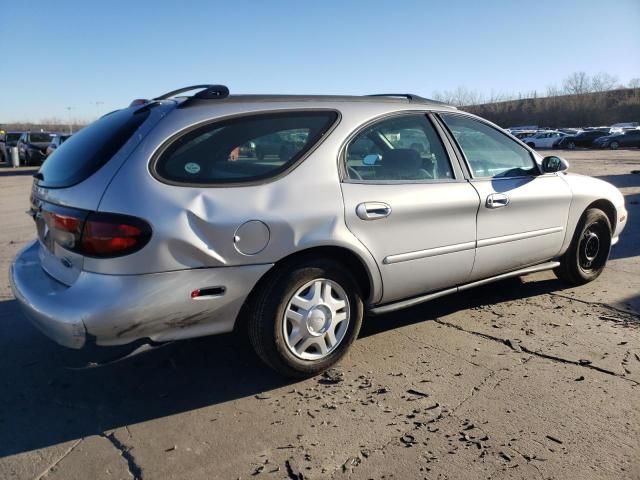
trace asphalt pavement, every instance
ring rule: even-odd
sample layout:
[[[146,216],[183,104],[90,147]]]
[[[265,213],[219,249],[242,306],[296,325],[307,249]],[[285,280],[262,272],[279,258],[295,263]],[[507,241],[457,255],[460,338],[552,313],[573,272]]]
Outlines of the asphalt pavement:
[[[640,173],[640,150],[588,151],[558,152],[571,162],[571,170],[605,179],[623,190],[630,220],[604,274],[595,283],[569,289],[548,272],[496,283],[381,317],[366,318],[360,338],[337,368],[320,377],[293,382],[265,369],[242,339],[229,335],[180,342],[110,366],[86,369],[78,353],[56,346],[27,323],[8,287],[8,269],[13,255],[35,235],[34,223],[26,214],[32,169],[0,169],[0,360],[0,479],[330,479],[455,479],[460,478],[639,479],[640,470]]]

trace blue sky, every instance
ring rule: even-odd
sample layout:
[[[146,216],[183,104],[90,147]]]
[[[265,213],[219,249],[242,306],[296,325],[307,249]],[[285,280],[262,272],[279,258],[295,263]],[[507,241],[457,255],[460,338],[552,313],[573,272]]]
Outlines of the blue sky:
[[[513,1],[332,1],[167,1],[127,0],[89,1],[63,0],[59,2],[26,0],[3,2],[0,40],[4,53],[0,68],[0,122],[53,118],[92,120],[98,114],[122,107],[134,98],[149,97],[192,83],[224,83],[235,93],[313,93],[362,94],[380,92],[411,92],[427,96],[438,90],[451,90],[461,86],[484,93],[544,91],[549,84],[559,84],[570,72],[585,71],[591,74],[603,71],[616,76],[624,83],[640,75],[640,0],[519,2]]]

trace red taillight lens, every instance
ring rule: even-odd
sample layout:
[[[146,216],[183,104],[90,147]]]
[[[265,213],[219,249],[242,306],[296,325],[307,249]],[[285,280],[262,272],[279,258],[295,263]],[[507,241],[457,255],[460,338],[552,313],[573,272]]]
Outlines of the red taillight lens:
[[[91,256],[103,257],[118,256],[132,253],[143,247],[148,241],[151,235],[151,230],[147,223],[137,218],[112,214],[93,213],[89,215],[84,225],[81,240],[81,253]]]
[[[54,244],[83,255],[105,258],[126,255],[134,252],[145,246],[151,236],[151,228],[147,222],[136,217],[118,214],[93,212],[48,204],[41,208],[41,217],[47,228],[43,229],[43,223],[38,220],[38,215],[35,216],[40,238],[51,251],[55,251]]]

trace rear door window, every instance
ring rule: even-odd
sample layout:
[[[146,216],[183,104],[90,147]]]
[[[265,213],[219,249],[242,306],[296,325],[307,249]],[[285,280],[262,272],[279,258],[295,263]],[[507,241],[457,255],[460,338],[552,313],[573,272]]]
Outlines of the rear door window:
[[[73,135],[51,154],[43,164],[40,170],[41,175],[40,186],[53,188],[70,186],[85,180],[113,157],[149,116],[149,109],[123,109],[106,115]]]
[[[346,152],[346,165],[347,175],[350,180],[365,181],[393,181],[400,182],[454,180],[454,175],[448,157],[437,133],[425,114],[409,114],[382,120],[368,127],[357,135],[348,146]]]
[[[333,111],[298,111],[290,112],[252,115],[202,126],[185,134],[170,142],[160,154],[152,169],[160,179],[179,184],[220,184],[256,181],[269,178],[282,173],[302,159],[307,152],[315,146],[337,120],[338,114]]]

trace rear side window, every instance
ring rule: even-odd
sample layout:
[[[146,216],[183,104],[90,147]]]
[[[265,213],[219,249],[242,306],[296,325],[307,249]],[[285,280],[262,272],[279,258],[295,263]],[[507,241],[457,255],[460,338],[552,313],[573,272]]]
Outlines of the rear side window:
[[[149,116],[149,109],[140,110],[126,109],[110,113],[68,138],[43,164],[40,170],[41,178],[39,185],[46,187],[66,187],[82,182],[112,158]]]
[[[282,173],[304,156],[323,136],[336,121],[339,114],[333,111],[306,111],[252,115],[203,126],[183,135],[171,143],[160,155],[154,167],[157,176],[170,182],[186,184],[219,184],[255,181],[272,177]]]
[[[47,133],[30,133],[30,141],[33,143],[49,143],[53,136]]]

